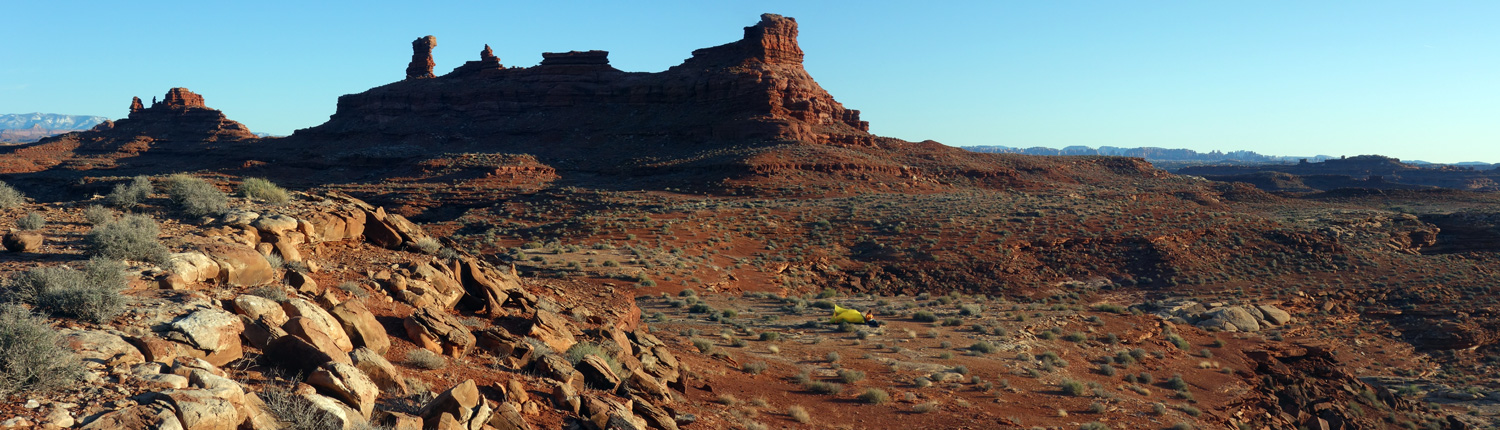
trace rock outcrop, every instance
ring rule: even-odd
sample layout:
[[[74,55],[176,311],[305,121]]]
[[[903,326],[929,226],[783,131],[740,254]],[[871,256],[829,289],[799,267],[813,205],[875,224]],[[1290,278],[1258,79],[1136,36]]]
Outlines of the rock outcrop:
[[[553,145],[546,142],[569,141],[585,147],[610,141],[610,145],[591,148],[590,160],[613,166],[617,157],[640,156],[640,150],[668,144],[672,150],[703,145],[707,142],[732,143],[787,141],[810,143],[872,142],[873,137],[857,111],[844,108],[803,69],[796,20],[768,13],[755,25],[746,28],[743,40],[696,51],[681,65],[656,73],[627,73],[609,66],[607,51],[546,52],[539,67],[503,68],[489,50],[447,75],[432,77],[430,50],[437,44],[432,36],[416,39],[406,80],[340,98],[337,111],[324,125],[299,131],[282,143],[291,149],[314,150],[319,158],[366,157],[374,153],[364,149],[373,141],[455,149],[454,144],[492,152],[528,152],[546,158],[574,155],[583,148]],[[616,146],[617,142],[632,142],[629,148]]]
[[[412,46],[413,52],[411,61],[406,70],[406,80],[417,79],[430,78],[434,77],[433,70],[435,63],[432,56],[432,51],[437,46],[436,37],[429,35],[412,41]]]

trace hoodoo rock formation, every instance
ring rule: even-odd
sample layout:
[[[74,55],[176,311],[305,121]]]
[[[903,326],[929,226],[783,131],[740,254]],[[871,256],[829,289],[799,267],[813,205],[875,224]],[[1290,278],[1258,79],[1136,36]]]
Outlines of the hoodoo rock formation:
[[[434,77],[433,73],[433,69],[435,65],[432,55],[433,49],[437,46],[436,37],[429,35],[424,37],[416,39],[412,43],[413,52],[411,61],[406,70],[406,79],[417,79],[430,78]]]

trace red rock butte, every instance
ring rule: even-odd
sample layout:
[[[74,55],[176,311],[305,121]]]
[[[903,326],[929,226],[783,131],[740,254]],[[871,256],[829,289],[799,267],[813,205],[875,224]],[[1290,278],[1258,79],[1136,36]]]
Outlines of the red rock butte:
[[[696,51],[682,64],[658,73],[624,72],[610,66],[606,51],[545,52],[539,66],[506,69],[490,51],[444,75],[422,79],[436,41],[432,36],[416,40],[407,79],[339,98],[337,112],[323,125],[299,131],[289,138],[298,147],[327,146],[333,148],[378,145],[412,145],[449,148],[456,145],[474,149],[512,152],[586,154],[659,147],[700,148],[732,144],[773,142],[871,144],[875,138],[856,110],[846,109],[814,81],[802,65],[803,54],[797,43],[797,22],[793,19],[766,13],[757,24],[746,28],[742,40]]]

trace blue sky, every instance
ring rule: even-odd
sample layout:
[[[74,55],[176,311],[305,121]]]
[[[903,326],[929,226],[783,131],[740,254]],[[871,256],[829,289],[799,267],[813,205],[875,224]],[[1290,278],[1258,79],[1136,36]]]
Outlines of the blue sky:
[[[617,69],[658,72],[682,61],[695,49],[733,41],[765,11],[797,18],[808,71],[845,106],[861,110],[875,133],[911,140],[931,139],[951,145],[1180,147],[1201,150],[1248,150],[1277,155],[1352,155],[1372,153],[1438,162],[1500,161],[1500,25],[1500,2],[1298,2],[944,1],[784,2],[443,2],[429,6],[413,2],[197,2],[8,3],[0,35],[0,113],[46,112],[124,117],[131,96],[160,97],[169,87],[184,86],[204,95],[209,105],[261,132],[283,134],[322,123],[334,110],[337,97],[401,79],[410,54],[410,40],[429,34],[438,37],[437,72],[446,74],[489,43],[507,66],[534,66],[544,51],[605,49]]]

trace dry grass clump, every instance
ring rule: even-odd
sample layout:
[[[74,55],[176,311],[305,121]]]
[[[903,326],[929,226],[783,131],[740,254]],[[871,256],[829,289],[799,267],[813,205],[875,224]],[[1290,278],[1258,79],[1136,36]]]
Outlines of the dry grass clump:
[[[206,216],[222,214],[228,210],[228,197],[224,192],[205,180],[184,174],[174,174],[166,179],[167,193],[173,202],[181,211],[190,216]]]
[[[416,349],[407,353],[405,362],[414,367],[431,370],[441,369],[447,366],[447,361],[444,357],[425,349]]]
[[[788,408],[787,413],[792,418],[800,423],[811,423],[812,420],[809,412],[803,407],[799,405],[794,405]]]
[[[275,204],[283,203],[290,200],[287,191],[268,180],[261,178],[247,178],[238,185],[237,190],[246,198],[261,200]]]
[[[92,255],[118,260],[130,260],[160,263],[165,262],[169,250],[159,241],[160,228],[153,218],[143,215],[129,214],[119,219],[96,227],[88,233],[85,241]]]

